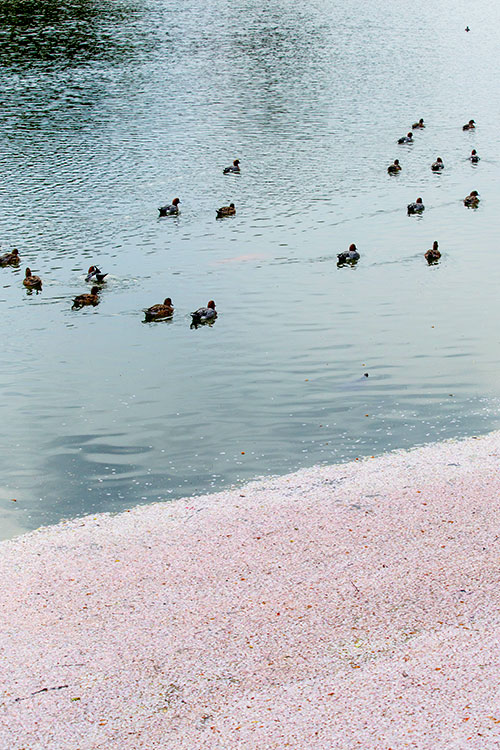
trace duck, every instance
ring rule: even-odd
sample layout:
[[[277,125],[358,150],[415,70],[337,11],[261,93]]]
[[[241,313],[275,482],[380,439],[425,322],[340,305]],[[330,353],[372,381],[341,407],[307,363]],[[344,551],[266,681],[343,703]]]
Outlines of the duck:
[[[463,131],[465,131],[475,129],[475,122],[472,118],[467,124],[463,125]]]
[[[414,203],[410,203],[407,207],[407,211],[408,215],[417,214],[421,213],[426,209],[423,203],[422,198],[418,197]]]
[[[393,163],[393,164],[389,165],[387,169],[388,173],[391,174],[395,174],[402,170],[398,159],[395,159]]]
[[[412,128],[413,129],[421,129],[425,128],[425,126],[423,118],[422,118],[417,122],[413,123]]]
[[[30,289],[35,289],[40,290],[42,287],[42,280],[37,276],[32,274],[30,268],[28,267],[25,272],[25,277],[23,281],[23,285]]]
[[[438,248],[438,242],[434,241],[432,249],[429,249],[425,254],[425,258],[429,264],[435,263],[441,258],[441,254]]]
[[[223,174],[238,174],[240,173],[239,160],[235,159],[233,162],[232,166],[227,167],[223,169]]]
[[[162,217],[174,215],[179,215],[179,209],[178,205],[180,202],[180,198],[173,198],[172,203],[161,207],[159,207],[159,216]]]
[[[145,321],[150,321],[157,320],[172,316],[174,312],[174,308],[170,297],[166,297],[163,303],[156,304],[144,310],[145,316]]]
[[[235,208],[234,203],[230,203],[229,206],[224,206],[216,210],[216,217],[217,219],[222,218],[229,216],[235,215],[236,211]]]
[[[104,283],[105,277],[109,274],[105,273],[102,273],[97,266],[92,265],[88,270],[88,273],[85,280],[88,282],[94,278],[98,283]]]
[[[473,149],[469,158],[469,160],[473,163],[478,163],[478,162],[480,159],[481,158],[477,155],[477,151],[474,149]]]
[[[15,265],[19,264],[20,261],[19,252],[15,247],[11,252],[0,256],[0,266]]]
[[[444,169],[444,164],[441,157],[438,157],[435,162],[431,165],[431,170],[437,172],[443,169]]]
[[[477,208],[480,201],[478,191],[474,190],[463,200],[465,206],[471,208]]]
[[[215,303],[213,300],[209,300],[206,307],[202,307],[195,311],[191,313],[192,319],[191,327],[196,327],[201,324],[210,322],[214,321],[217,317],[217,313],[215,307]]]
[[[78,296],[74,298],[72,308],[74,309],[78,309],[84,306],[96,306],[100,300],[98,295],[100,291],[99,287],[93,286],[90,293],[85,293]]]
[[[408,131],[407,135],[402,137],[397,140],[398,144],[402,144],[413,143],[413,133]]]
[[[338,265],[342,265],[346,263],[354,263],[358,261],[360,257],[360,255],[354,243],[353,242],[350,246],[348,251],[341,253],[337,255],[338,261]]]

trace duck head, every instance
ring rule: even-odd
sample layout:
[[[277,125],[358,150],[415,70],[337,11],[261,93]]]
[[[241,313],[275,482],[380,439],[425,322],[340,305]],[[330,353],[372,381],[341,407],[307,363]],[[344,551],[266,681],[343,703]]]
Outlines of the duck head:
[[[164,303],[163,303],[165,306],[172,307],[172,301],[170,297],[166,297],[168,298],[165,298]]]
[[[434,240],[432,250],[435,251],[439,250],[438,249],[438,243],[439,242],[435,241]]]
[[[210,300],[207,305],[207,308],[214,310],[215,310],[215,302],[212,300]]]
[[[357,251],[356,245],[353,242],[349,247],[349,251]]]
[[[416,203],[420,205],[421,204],[423,203],[422,198],[420,197],[416,199]]]
[[[29,267],[27,267],[25,273],[25,278],[30,278],[32,275],[32,273]]]
[[[238,167],[240,162],[239,159],[235,159],[233,162],[233,166]]]
[[[92,296],[96,296],[98,295],[100,291],[99,287],[95,286],[94,285],[91,289],[91,294]]]
[[[176,197],[172,201],[172,205],[176,206],[180,203],[180,199]]]

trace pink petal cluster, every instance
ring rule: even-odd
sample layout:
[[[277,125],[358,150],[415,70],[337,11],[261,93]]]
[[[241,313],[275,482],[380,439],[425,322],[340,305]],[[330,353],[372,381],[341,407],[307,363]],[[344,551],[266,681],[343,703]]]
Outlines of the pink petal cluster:
[[[500,747],[500,585],[500,432],[482,438],[439,444],[336,466],[317,467],[213,495],[136,508],[117,516],[101,515],[62,523],[0,544],[0,747],[10,750],[324,750],[404,750],[487,750]]]

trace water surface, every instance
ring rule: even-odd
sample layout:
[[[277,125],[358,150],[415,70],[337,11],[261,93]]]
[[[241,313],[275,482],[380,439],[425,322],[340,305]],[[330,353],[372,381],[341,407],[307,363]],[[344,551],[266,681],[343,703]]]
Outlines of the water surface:
[[[0,268],[1,385],[0,517],[3,537],[82,513],[120,510],[136,504],[208,491],[260,476],[498,428],[499,399],[497,309],[500,264],[496,235],[500,98],[495,69],[500,11],[496,3],[471,4],[422,1],[413,16],[402,3],[313,2],[193,2],[84,2],[0,2],[0,58],[2,69],[0,221],[2,253],[17,246],[23,259],[19,269]],[[72,297],[87,290],[85,271],[94,261],[110,274],[99,307],[73,312]],[[141,309],[171,296],[177,309],[172,322],[144,324]],[[190,311],[214,298],[220,315],[214,326],[190,330]],[[355,268],[336,268],[336,254],[355,241],[363,257]],[[28,295],[21,283],[26,264],[43,278],[43,292]],[[395,141],[421,116],[428,125],[411,146],[398,146]],[[157,220],[157,207],[177,196],[182,200],[180,217]],[[428,267],[422,256],[436,238],[444,255],[439,265]],[[405,207],[420,194],[427,208],[423,217],[407,217]],[[215,208],[234,201],[237,217],[215,222]],[[461,199],[474,188],[482,197],[478,211],[464,209]],[[223,177],[221,168],[240,158],[241,177]],[[398,157],[404,172],[392,179],[385,168]],[[443,174],[433,174],[429,167],[438,155],[446,162]],[[466,161],[472,147],[483,157],[477,167]],[[460,126],[473,117],[477,131],[464,134]]]

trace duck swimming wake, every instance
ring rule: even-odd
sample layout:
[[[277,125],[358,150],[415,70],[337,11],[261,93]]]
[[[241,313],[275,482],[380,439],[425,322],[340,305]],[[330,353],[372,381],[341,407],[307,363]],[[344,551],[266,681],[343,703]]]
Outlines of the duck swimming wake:
[[[103,283],[105,279],[108,274],[106,273],[102,273],[97,266],[92,265],[89,269],[85,280],[88,282],[93,279],[99,283]]]

